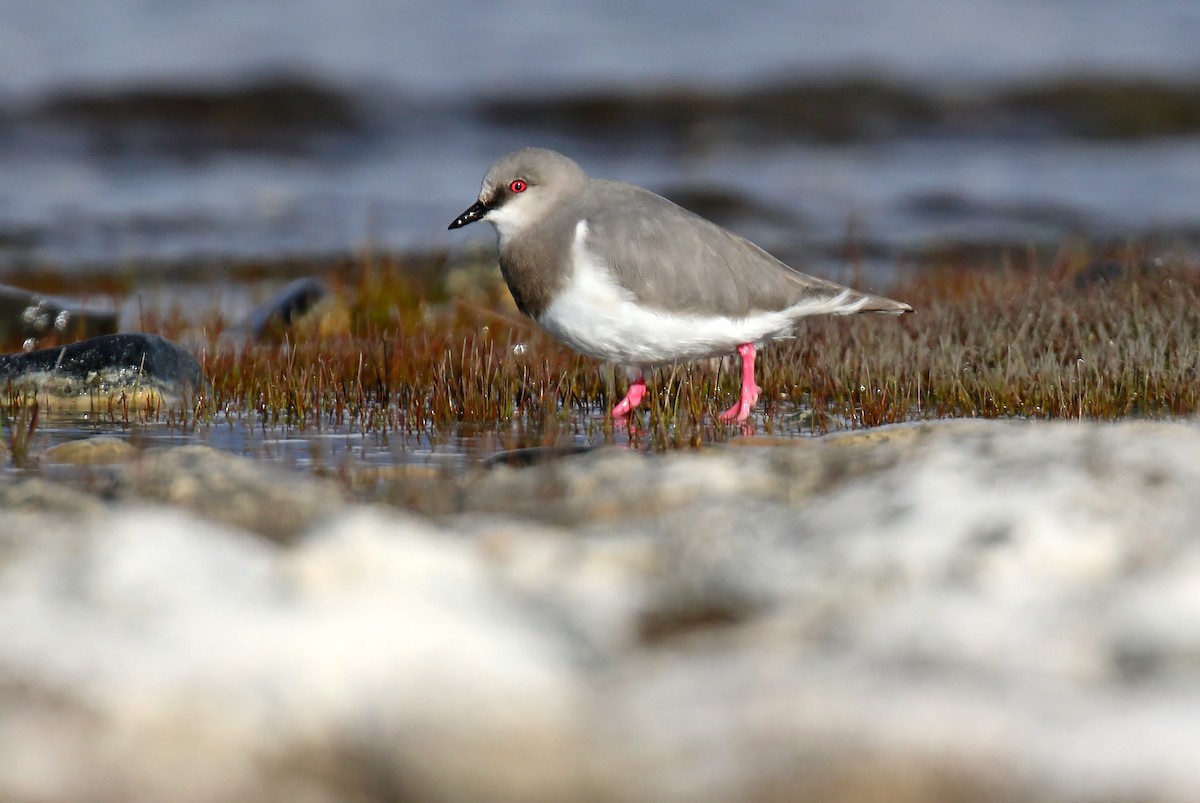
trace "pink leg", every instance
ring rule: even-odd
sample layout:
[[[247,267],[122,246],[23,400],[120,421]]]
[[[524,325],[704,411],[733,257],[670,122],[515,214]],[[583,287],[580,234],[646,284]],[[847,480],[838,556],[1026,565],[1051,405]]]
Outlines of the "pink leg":
[[[760,394],[761,390],[756,384],[754,378],[755,348],[752,342],[738,346],[737,350],[742,362],[742,381],[739,401],[719,416],[719,420],[743,422],[747,419]]]
[[[622,418],[626,416],[640,404],[647,390],[642,371],[639,370],[630,385],[626,395],[613,409],[611,413],[613,418]]]

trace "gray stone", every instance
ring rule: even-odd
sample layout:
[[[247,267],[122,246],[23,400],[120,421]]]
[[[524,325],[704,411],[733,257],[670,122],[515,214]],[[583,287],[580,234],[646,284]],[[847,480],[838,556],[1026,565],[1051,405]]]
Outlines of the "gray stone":
[[[335,484],[202,446],[186,446],[145,452],[113,477],[113,485],[104,492],[113,499],[168,505],[185,509],[205,518],[262,535],[274,540],[285,541],[340,511],[344,505],[342,493]]]
[[[199,363],[189,351],[159,336],[146,334],[117,334],[97,337],[64,346],[0,356],[0,381],[27,388],[42,398],[52,398],[56,409],[102,405],[111,406],[119,396],[133,411],[166,400],[179,400],[202,387],[204,380]]]
[[[102,509],[103,504],[93,495],[76,490],[61,484],[34,477],[27,477],[9,482],[0,482],[0,509],[10,512],[22,512],[32,514],[31,521],[36,521],[36,515],[51,512],[62,514],[76,513],[83,514],[92,514]]]
[[[43,464],[56,464],[89,465],[118,463],[132,458],[136,453],[136,448],[127,441],[114,436],[103,435],[67,441],[50,446],[38,453],[38,461]]]
[[[888,427],[815,439],[747,439],[693,453],[674,453],[652,457],[623,447],[608,447],[583,455],[571,455],[530,466],[498,461],[465,478],[459,506],[465,511],[516,514],[558,524],[583,525],[602,520],[661,516],[667,512],[710,502],[742,499],[795,504],[843,483],[891,467],[929,438],[988,429],[992,425],[971,421],[955,421]]]
[[[291,326],[293,322],[303,316],[330,293],[322,282],[306,277],[293,280],[268,300],[256,308],[242,321],[234,327],[234,332],[243,332],[254,338],[261,338],[275,328],[283,329]]]

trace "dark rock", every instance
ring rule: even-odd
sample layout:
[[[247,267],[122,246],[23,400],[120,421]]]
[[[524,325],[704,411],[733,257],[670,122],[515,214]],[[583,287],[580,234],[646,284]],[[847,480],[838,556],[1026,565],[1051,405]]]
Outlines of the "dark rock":
[[[63,346],[0,356],[0,380],[15,383],[28,381],[37,385],[39,392],[61,397],[86,395],[94,392],[111,393],[135,388],[154,391],[171,396],[181,395],[201,386],[203,379],[201,368],[194,356],[183,348],[157,335],[130,333],[101,336]]]
[[[582,454],[594,449],[596,447],[580,444],[569,444],[571,445],[531,447],[502,451],[488,457],[479,464],[484,468],[491,468],[496,466],[525,467],[537,465],[556,460],[568,456]]]
[[[1076,273],[1071,282],[1073,289],[1080,291],[1095,287],[1105,287],[1120,281],[1145,276],[1161,264],[1157,262],[1140,262],[1134,263],[1124,262],[1113,259],[1097,259],[1087,264]]]
[[[1200,92],[1195,84],[1179,84],[1142,79],[1099,80],[1081,76],[1021,87],[1000,94],[992,103],[1012,114],[1044,119],[1048,125],[1071,136],[1100,139],[1132,139],[1193,134],[1200,129]]]
[[[33,116],[38,123],[68,127],[89,136],[99,151],[118,153],[136,150],[197,157],[216,151],[231,150],[301,151],[331,135],[347,135],[360,131],[363,122],[353,101],[339,91],[301,76],[267,77],[244,86],[148,86],[112,92],[77,92],[62,95],[40,106]]]
[[[557,131],[602,142],[627,143],[637,137],[656,146],[703,148],[718,142],[754,143],[788,141],[828,143],[868,142],[916,136],[1031,138],[1071,137],[1118,140],[1195,134],[1200,128],[1200,88],[1196,83],[1098,77],[1040,79],[967,96],[953,92],[941,92],[865,73],[813,80],[799,79],[713,91],[662,87],[634,92],[604,90],[542,96],[509,96],[487,99],[478,111],[488,123],[521,129]]]
[[[37,245],[40,239],[40,232],[32,226],[15,225],[8,221],[0,231],[0,249],[19,251],[28,251]]]
[[[1127,273],[1126,266],[1114,260],[1098,260],[1088,264],[1072,278],[1072,286],[1079,291],[1097,285],[1106,285],[1126,277]]]
[[[854,76],[819,82],[802,82],[734,92],[708,92],[668,89],[635,94],[600,92],[546,98],[508,97],[488,101],[480,111],[492,123],[515,126],[558,129],[599,139],[635,136],[691,142],[717,140],[799,140],[836,143],[865,139],[872,140],[933,125],[945,114],[930,95],[882,79]]]
[[[257,339],[262,337],[273,329],[289,327],[312,308],[315,304],[330,294],[325,284],[311,278],[301,278],[291,282],[267,301],[255,309],[235,328]]]
[[[905,208],[913,214],[936,220],[951,222],[967,222],[995,220],[1029,226],[1034,226],[1064,235],[1085,226],[1088,219],[1077,210],[1065,205],[1027,200],[1012,202],[998,202],[984,200],[960,193],[947,191],[919,192],[909,197],[904,204]]]
[[[27,339],[54,336],[70,340],[115,333],[118,325],[116,311],[95,308],[65,299],[33,292],[19,288],[0,285],[0,343],[19,343]]]

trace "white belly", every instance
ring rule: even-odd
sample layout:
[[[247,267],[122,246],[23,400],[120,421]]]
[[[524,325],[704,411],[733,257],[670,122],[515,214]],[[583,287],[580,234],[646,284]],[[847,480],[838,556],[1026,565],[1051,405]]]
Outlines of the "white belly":
[[[640,307],[631,293],[616,284],[606,266],[586,247],[587,221],[577,223],[575,240],[571,256],[573,263],[569,280],[538,320],[540,325],[558,339],[580,352],[593,357],[627,365],[651,365],[718,356],[733,352],[737,346],[788,335],[797,316],[793,310],[759,313],[742,318],[668,313]]]

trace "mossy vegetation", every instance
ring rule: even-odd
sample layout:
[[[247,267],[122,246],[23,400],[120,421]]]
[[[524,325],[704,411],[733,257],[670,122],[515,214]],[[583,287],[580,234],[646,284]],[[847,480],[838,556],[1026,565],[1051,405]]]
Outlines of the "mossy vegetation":
[[[818,433],[915,419],[968,416],[1114,419],[1127,416],[1175,416],[1193,413],[1200,402],[1200,276],[1191,265],[1139,267],[1136,256],[1115,260],[1092,278],[1086,253],[1044,266],[963,269],[952,265],[925,268],[887,292],[914,303],[918,314],[902,318],[862,317],[811,320],[793,340],[764,349],[758,379],[764,390],[757,422],[768,431]],[[624,377],[559,345],[515,312],[497,275],[483,267],[446,272],[440,264],[423,269],[393,262],[364,261],[338,293],[347,305],[343,332],[314,320],[274,345],[232,349],[213,339],[204,358],[213,386],[211,410],[248,412],[295,426],[346,425],[416,431],[461,425],[504,427],[517,418],[538,423],[582,417],[599,420],[623,390]],[[695,442],[729,430],[714,419],[736,394],[736,364],[716,360],[655,371],[648,407],[634,420],[663,445]]]
[[[371,257],[343,266],[332,279],[337,301],[319,308],[298,325],[255,344],[225,333],[231,323],[214,309],[197,319],[174,313],[145,319],[147,330],[193,343],[212,388],[185,410],[156,412],[188,427],[230,419],[300,430],[336,429],[433,438],[448,431],[539,433],[548,442],[569,431],[597,441],[619,434],[655,448],[695,445],[744,432],[715,419],[737,394],[736,361],[715,360],[659,369],[651,375],[648,402],[628,425],[608,419],[607,411],[624,390],[626,376],[559,345],[515,311],[497,271],[486,262],[449,268],[444,259],[412,261]],[[1200,405],[1200,273],[1193,264],[1148,263],[1135,254],[1118,254],[1098,263],[1085,249],[1063,253],[1048,264],[963,267],[952,263],[921,266],[896,286],[872,288],[912,303],[918,313],[900,318],[860,316],[807,321],[793,341],[772,344],[760,352],[758,378],[764,392],[750,424],[758,432],[799,436],[913,420],[968,416],[1113,420],[1125,417],[1171,417],[1192,414]],[[21,397],[9,396],[10,415]]]

